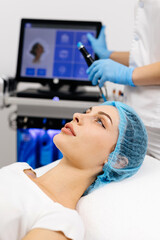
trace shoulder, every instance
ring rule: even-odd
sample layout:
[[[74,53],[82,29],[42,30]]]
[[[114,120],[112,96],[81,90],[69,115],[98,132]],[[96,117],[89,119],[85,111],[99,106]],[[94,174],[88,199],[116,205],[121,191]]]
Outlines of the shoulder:
[[[30,231],[22,240],[45,240],[43,239],[52,240],[54,239],[59,240],[67,240],[67,239],[69,240],[69,238],[66,237],[62,232],[58,231],[53,231],[46,229],[34,229]]]
[[[0,170],[5,171],[16,171],[24,169],[32,169],[30,165],[28,163],[24,162],[17,162],[13,163],[9,165],[2,167]]]
[[[74,210],[64,207],[60,204],[58,203],[54,203],[54,207],[47,212],[41,216],[32,227],[32,229],[46,229],[54,231],[59,231],[61,232],[70,239],[80,240],[84,238],[84,225],[80,216],[76,210]]]

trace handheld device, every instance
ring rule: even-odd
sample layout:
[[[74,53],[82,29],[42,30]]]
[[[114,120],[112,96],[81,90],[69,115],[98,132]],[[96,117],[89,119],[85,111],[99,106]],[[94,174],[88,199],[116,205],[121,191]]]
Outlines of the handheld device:
[[[94,61],[94,60],[91,55],[86,49],[82,43],[80,42],[78,42],[77,46],[79,50],[82,54],[84,58],[85,59],[88,66],[90,66]],[[98,84],[98,86],[100,91],[100,93],[104,101],[108,101],[107,100],[103,92],[101,86],[100,88]]]

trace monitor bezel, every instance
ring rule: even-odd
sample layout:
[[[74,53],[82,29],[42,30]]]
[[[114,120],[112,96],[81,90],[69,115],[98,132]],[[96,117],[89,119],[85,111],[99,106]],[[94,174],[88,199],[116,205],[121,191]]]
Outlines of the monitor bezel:
[[[22,82],[27,82],[40,83],[43,85],[50,84],[54,85],[54,78],[39,78],[25,77],[20,75],[21,69],[22,58],[23,46],[24,31],[24,27],[26,23],[37,24],[44,24],[51,25],[55,24],[56,25],[64,25],[64,27],[70,25],[74,27],[78,26],[83,28],[85,26],[89,27],[93,27],[94,26],[96,30],[96,37],[98,37],[100,31],[102,26],[102,23],[99,21],[88,21],[68,20],[58,20],[38,19],[30,19],[25,18],[21,19],[20,33],[19,40],[19,44],[18,55],[17,64],[16,79],[17,83]],[[62,78],[58,80],[60,85],[66,84],[68,85],[72,85],[72,84],[77,86],[80,85],[86,85],[90,86],[92,85],[90,81],[81,80],[77,80],[65,79]],[[98,59],[96,55],[94,59]]]

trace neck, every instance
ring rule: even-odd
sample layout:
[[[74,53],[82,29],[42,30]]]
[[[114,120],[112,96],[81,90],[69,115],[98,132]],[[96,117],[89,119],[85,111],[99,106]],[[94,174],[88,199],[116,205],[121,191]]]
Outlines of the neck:
[[[59,164],[40,177],[36,179],[37,183],[44,189],[49,193],[50,197],[55,201],[61,204],[66,207],[70,208],[75,209],[78,201],[85,191],[92,183],[95,179],[94,177],[89,177],[91,174],[86,170],[78,169],[65,163],[64,159],[62,159]]]
[[[38,54],[37,54],[34,59],[34,62],[36,62],[40,60],[40,56],[42,55]]]

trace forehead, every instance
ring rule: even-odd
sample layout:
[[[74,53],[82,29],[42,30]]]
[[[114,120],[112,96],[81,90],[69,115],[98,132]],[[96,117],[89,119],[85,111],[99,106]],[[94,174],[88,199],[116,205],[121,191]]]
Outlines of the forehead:
[[[101,105],[100,106],[96,106],[92,107],[92,112],[94,113],[103,112],[109,115],[111,118],[113,122],[113,124],[118,126],[120,118],[119,119],[119,114],[117,108],[113,106]]]

